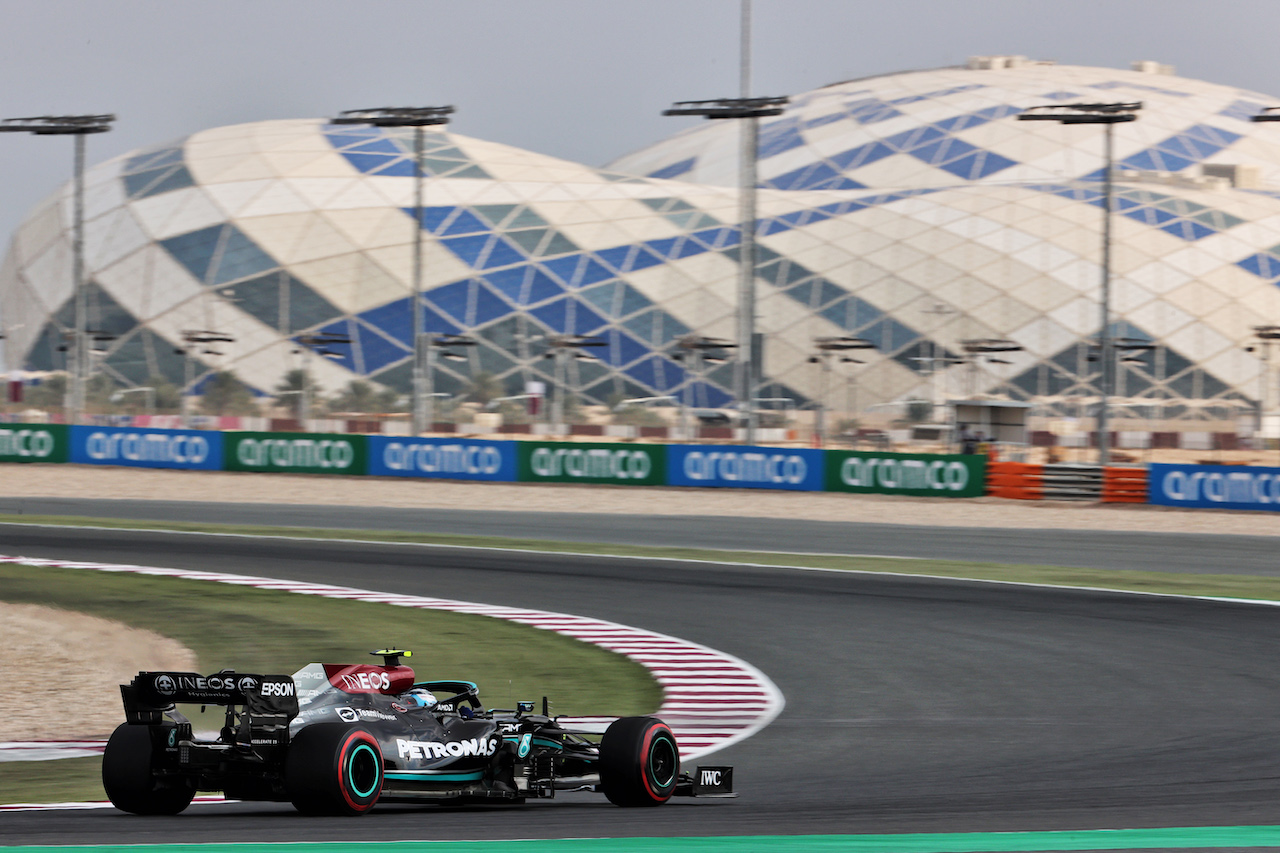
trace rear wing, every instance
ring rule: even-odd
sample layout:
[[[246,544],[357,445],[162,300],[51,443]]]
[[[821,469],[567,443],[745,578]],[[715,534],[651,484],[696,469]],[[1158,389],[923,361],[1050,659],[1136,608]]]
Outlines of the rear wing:
[[[291,676],[248,674],[225,670],[208,676],[190,672],[139,672],[130,683],[120,687],[127,722],[136,725],[156,725],[162,722],[167,711],[171,711],[176,703],[229,706],[228,720],[232,720],[233,706],[245,706],[240,721],[241,734],[245,740],[269,740],[278,742],[287,738],[288,723],[299,713],[296,685]]]

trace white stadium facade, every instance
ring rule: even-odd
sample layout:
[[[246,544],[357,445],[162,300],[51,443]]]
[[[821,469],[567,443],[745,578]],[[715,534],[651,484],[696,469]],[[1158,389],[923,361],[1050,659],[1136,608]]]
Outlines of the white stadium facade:
[[[1112,333],[1133,347],[1120,365],[1115,394],[1122,405],[1158,404],[1166,418],[1220,418],[1255,409],[1270,384],[1254,327],[1280,321],[1280,126],[1249,121],[1274,101],[1265,95],[1178,77],[1150,62],[1122,71],[987,56],[960,67],[863,78],[793,95],[784,115],[760,121],[757,286],[763,363],[758,395],[811,402],[819,392],[814,339],[849,334],[875,343],[854,366],[860,405],[982,393],[1038,402],[1046,413],[1073,414],[1098,394],[1099,366],[1090,353],[1098,332],[1103,129],[1016,120],[1030,106],[1141,100],[1138,120],[1116,126]],[[106,339],[93,365],[127,386],[159,374],[183,382],[182,330],[217,330],[235,339],[203,358],[192,391],[211,370],[230,370],[265,395],[298,363],[299,336],[331,332],[351,339],[309,362],[320,386],[330,393],[361,377],[407,392],[410,379],[414,170],[411,131],[335,125],[317,119],[269,121],[217,128],[110,160],[86,171],[87,326]],[[511,394],[552,376],[546,341],[558,334],[589,335],[607,344],[571,366],[570,384],[588,400],[682,394],[695,383],[698,406],[731,403],[732,363],[690,380],[678,355],[682,335],[734,338],[738,265],[737,123],[706,122],[599,169],[453,133],[427,132],[422,303],[428,332],[471,335],[467,363],[441,362],[436,389],[455,393],[481,370],[500,377]],[[64,333],[74,328],[70,185],[34,209],[14,235],[0,271],[0,314],[7,365],[36,371],[65,368]],[[964,342],[982,339],[1020,347],[995,359],[966,356]]]

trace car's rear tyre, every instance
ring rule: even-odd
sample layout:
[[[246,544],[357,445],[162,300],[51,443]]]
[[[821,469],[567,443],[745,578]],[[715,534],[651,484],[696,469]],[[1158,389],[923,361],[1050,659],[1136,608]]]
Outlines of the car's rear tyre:
[[[319,815],[358,815],[366,813],[377,803],[383,784],[383,757],[376,738],[365,728],[341,723],[323,723],[305,727],[291,741],[285,764],[285,787],[291,801],[300,812]]]
[[[608,727],[601,741],[599,751],[600,788],[614,805],[627,807],[660,805],[670,799],[675,789],[679,774],[679,753],[675,737],[667,725],[654,717],[630,717],[617,720]]]
[[[175,815],[186,809],[193,799],[195,791],[185,779],[157,776],[154,769],[154,749],[151,727],[125,723],[117,727],[111,736],[104,751],[102,766],[102,780],[107,796],[116,808],[138,815]]]

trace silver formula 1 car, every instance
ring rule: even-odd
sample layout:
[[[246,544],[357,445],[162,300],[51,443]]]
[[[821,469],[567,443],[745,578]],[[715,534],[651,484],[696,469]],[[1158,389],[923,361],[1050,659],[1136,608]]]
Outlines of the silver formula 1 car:
[[[519,702],[515,709],[484,709],[475,683],[464,681],[416,681],[413,670],[400,662],[406,651],[381,649],[382,665],[308,664],[292,676],[234,673],[142,672],[121,688],[127,720],[111,734],[101,769],[106,793],[116,808],[137,814],[175,814],[185,809],[198,791],[222,791],[228,799],[290,802],[303,813],[360,815],[379,802],[511,802],[554,797],[557,791],[597,791],[619,806],[656,806],[673,796],[732,797],[732,767],[713,766],[682,774],[676,739],[668,725],[653,717],[626,717],[610,723],[602,735],[568,725],[549,715],[546,698],[537,714],[533,702]],[[198,738],[176,704],[226,705],[225,723],[216,738]]]

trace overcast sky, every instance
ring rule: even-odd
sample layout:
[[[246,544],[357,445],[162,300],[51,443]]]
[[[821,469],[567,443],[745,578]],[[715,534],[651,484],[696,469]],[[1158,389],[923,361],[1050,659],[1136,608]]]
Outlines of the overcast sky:
[[[671,134],[692,120],[660,117],[671,101],[738,94],[738,0],[145,0],[1,0],[0,117],[53,113],[114,112],[120,118],[113,132],[89,138],[89,163],[219,125],[279,118],[314,117],[366,106],[455,104],[454,131],[596,165]],[[1132,60],[1151,59],[1175,65],[1179,75],[1280,94],[1280,0],[905,0],[754,0],[754,93],[792,94],[857,76],[958,64],[973,54],[1019,54],[1066,63],[1127,68]],[[0,235],[8,235],[31,207],[71,174],[71,142],[66,138],[0,134]]]

